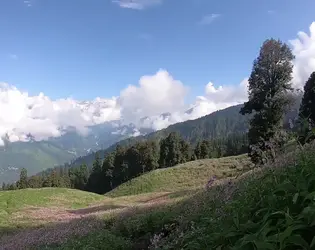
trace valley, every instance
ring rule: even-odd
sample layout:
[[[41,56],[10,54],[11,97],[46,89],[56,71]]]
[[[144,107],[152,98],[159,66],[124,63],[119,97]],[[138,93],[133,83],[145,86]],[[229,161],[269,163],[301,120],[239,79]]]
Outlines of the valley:
[[[45,141],[38,141],[32,140],[24,142],[16,142],[12,143],[7,141],[4,146],[0,147],[0,183],[4,182],[12,182],[18,180],[21,169],[26,168],[29,174],[33,175],[44,170],[58,166],[64,165],[65,163],[69,164],[80,156],[85,156],[92,152],[104,149],[121,140],[129,137],[134,133],[135,127],[132,125],[127,126],[125,125],[113,126],[117,123],[105,123],[90,127],[88,135],[81,135],[76,131],[71,129],[61,136],[51,138]],[[152,131],[148,129],[140,129],[141,133],[146,133]],[[117,130],[121,130],[118,134]]]
[[[305,0],[302,4],[295,1],[241,1],[237,2],[144,0],[69,1],[5,0],[0,2],[1,43],[0,56],[0,250],[298,250],[315,250],[315,41],[314,0]],[[299,30],[307,24],[311,23],[307,32]]]

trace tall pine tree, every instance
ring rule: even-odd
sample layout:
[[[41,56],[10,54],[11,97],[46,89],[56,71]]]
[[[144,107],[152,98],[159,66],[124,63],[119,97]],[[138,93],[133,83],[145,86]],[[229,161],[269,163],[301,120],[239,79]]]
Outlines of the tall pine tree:
[[[289,103],[287,92],[291,90],[291,75],[293,67],[292,61],[294,57],[290,48],[279,40],[269,39],[264,42],[260,50],[258,58],[254,61],[252,71],[249,80],[249,101],[245,103],[240,112],[243,115],[252,113],[254,110],[254,115],[250,122],[250,127],[248,137],[250,146],[249,155],[255,164],[264,164],[268,158],[274,159],[276,150],[279,146],[280,136],[285,109]]]
[[[310,76],[304,87],[304,93],[300,107],[299,114],[300,131],[299,136],[299,142],[303,144],[309,142],[309,141],[314,139],[314,135],[310,134],[310,130],[315,127],[315,72],[313,72]]]
[[[28,183],[27,170],[24,168],[23,167],[20,173],[20,178],[18,182],[17,181],[17,186],[19,189],[23,189],[28,188]]]

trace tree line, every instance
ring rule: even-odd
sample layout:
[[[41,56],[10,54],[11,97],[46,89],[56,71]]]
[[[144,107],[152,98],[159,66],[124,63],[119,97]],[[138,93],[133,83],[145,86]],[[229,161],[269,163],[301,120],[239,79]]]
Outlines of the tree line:
[[[68,166],[60,167],[49,170],[42,174],[28,177],[26,168],[21,170],[19,181],[13,184],[3,184],[2,189],[7,190],[29,188],[54,187],[60,187],[73,188],[102,194],[111,190],[119,185],[147,172],[160,168],[167,168],[193,160],[209,158],[216,158],[246,153],[248,148],[248,141],[246,133],[234,134],[225,138],[210,140],[199,140],[196,145],[192,145],[187,141],[182,138],[178,132],[171,132],[166,138],[159,140],[145,140],[139,141],[130,146],[123,146],[117,145],[115,150],[111,153],[107,153],[103,159],[96,153],[92,168],[88,168],[87,164],[82,164],[78,167]]]

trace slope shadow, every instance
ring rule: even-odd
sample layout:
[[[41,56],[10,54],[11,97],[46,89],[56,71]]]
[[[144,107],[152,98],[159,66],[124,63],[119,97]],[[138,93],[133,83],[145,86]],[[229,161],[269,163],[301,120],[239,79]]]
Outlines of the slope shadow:
[[[104,211],[115,209],[121,208],[125,208],[126,206],[119,205],[108,204],[104,205],[91,207],[81,209],[69,210],[65,210],[68,212],[74,214],[81,215],[85,215],[94,213]]]

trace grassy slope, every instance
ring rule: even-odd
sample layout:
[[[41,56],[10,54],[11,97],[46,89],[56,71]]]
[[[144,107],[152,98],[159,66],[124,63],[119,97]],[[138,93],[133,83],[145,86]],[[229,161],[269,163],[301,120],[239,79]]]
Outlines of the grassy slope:
[[[96,202],[104,199],[104,196],[77,190],[66,189],[60,188],[44,188],[40,189],[28,189],[22,190],[6,191],[0,192],[0,227],[3,231],[7,228],[12,228],[19,227],[25,224],[32,223],[34,221],[29,221],[26,217],[24,223],[21,218],[17,219],[16,215],[21,213],[25,209],[36,207],[47,207],[78,208],[85,207]]]
[[[270,168],[258,169],[242,177],[231,184],[227,183],[214,187],[208,191],[201,190],[192,196],[170,205],[157,207],[150,209],[136,209],[126,218],[116,217],[100,231],[91,233],[79,240],[73,239],[64,244],[52,246],[47,249],[108,249],[108,245],[113,249],[146,249],[150,244],[155,249],[233,249],[246,249],[250,250],[259,249],[314,249],[310,246],[315,243],[314,230],[315,206],[313,197],[315,192],[315,158],[314,147],[300,155],[290,154],[280,158]]]
[[[195,189],[197,188],[204,187],[208,180],[215,175],[219,178],[223,178],[235,176],[249,170],[252,166],[246,155],[240,155],[242,156],[219,158],[221,159],[208,159],[193,161],[170,168],[156,170],[137,177],[126,183],[121,185],[112,191],[108,193],[108,196],[113,197],[141,194],[141,193],[158,192],[171,192]]]
[[[198,190],[185,197],[172,203],[148,207],[139,206],[128,210],[127,214],[118,213],[110,217],[104,217],[102,227],[96,231],[92,231],[83,237],[68,238],[67,242],[51,245],[42,245],[37,249],[146,249],[150,245],[157,249],[232,249],[246,249],[250,250],[259,249],[309,249],[313,239],[314,226],[307,220],[315,218],[315,206],[313,198],[315,191],[315,158],[314,147],[305,151],[302,158],[299,156],[298,164],[295,168],[295,154],[290,154],[280,158],[271,168],[257,169],[246,174],[230,183],[223,182],[207,191],[203,190]],[[120,201],[134,201],[138,198],[144,199],[146,194],[136,196],[118,197]],[[117,190],[113,191],[118,196],[126,193]],[[178,190],[176,184],[172,190]],[[172,176],[169,180],[176,181]],[[306,246],[301,248],[297,244]],[[269,226],[272,221],[273,227]]]

